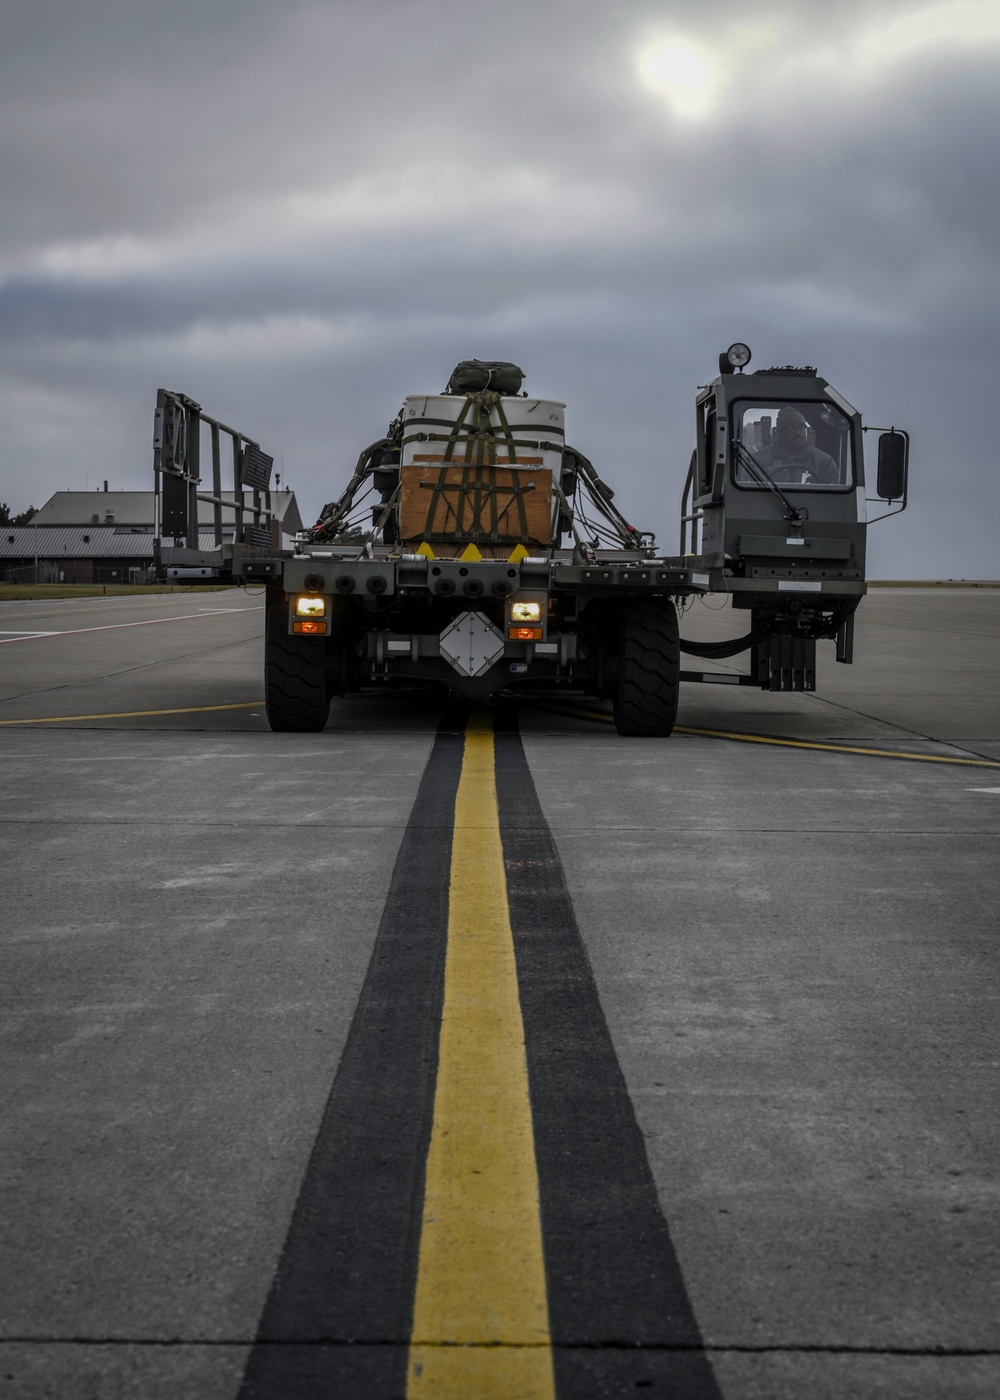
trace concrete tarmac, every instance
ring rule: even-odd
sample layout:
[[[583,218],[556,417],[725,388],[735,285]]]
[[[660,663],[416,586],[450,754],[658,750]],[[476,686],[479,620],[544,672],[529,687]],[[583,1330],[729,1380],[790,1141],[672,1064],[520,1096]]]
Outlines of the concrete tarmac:
[[[667,742],[621,740],[606,723],[524,704],[519,722],[534,784],[554,835],[603,1007],[711,1366],[725,1400],[813,1397],[993,1397],[1000,1389],[996,960],[1000,770],[967,762],[1000,760],[1000,591],[880,590],[862,602],[853,668],[822,661],[817,695],[773,695],[732,686],[684,687],[682,726],[913,755],[910,759],[746,743],[681,732]],[[0,746],[3,862],[1,1167],[6,1188],[0,1285],[0,1381],[15,1400],[235,1397],[363,983],[400,842],[441,714],[433,699],[412,693],[337,701],[323,735],[271,735],[261,706],[261,598],[235,592],[0,605]],[[681,632],[701,640],[740,633],[746,616],[695,604]]]

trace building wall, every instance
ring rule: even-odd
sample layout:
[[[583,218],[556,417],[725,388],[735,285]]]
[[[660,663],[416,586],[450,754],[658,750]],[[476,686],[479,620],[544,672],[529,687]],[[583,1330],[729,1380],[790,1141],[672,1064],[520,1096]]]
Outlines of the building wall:
[[[31,571],[31,581],[86,584],[95,583],[128,583],[136,570],[144,574],[152,569],[152,557],[119,557],[88,559],[65,557],[40,556],[37,561],[33,556],[4,559],[0,574],[10,581],[30,581],[18,576],[26,570]]]
[[[79,584],[88,584],[94,582],[94,561],[87,559],[67,559],[59,563],[60,582]]]

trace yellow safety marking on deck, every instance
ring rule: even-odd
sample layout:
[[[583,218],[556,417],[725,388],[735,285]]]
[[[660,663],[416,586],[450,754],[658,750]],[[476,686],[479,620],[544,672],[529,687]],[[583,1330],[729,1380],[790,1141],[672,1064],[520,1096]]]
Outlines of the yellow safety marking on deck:
[[[905,751],[898,751],[824,743],[817,741],[802,741],[737,732],[721,731],[677,725],[673,732],[685,734],[776,746],[818,750],[831,752],[883,757],[941,764],[993,768],[1000,768],[1000,762],[981,759],[973,759],[945,756],[917,754]],[[538,706],[558,713],[613,724],[613,716],[605,712],[566,706]]]
[[[474,543],[470,543],[465,549],[459,557],[461,561],[475,562],[482,561],[483,557],[482,553]]]
[[[508,557],[507,562],[516,562],[529,557],[528,551],[524,545],[519,543],[514,548]]]
[[[488,717],[477,713],[467,727],[463,765],[456,798],[444,994],[432,1131],[426,1166],[426,1183],[407,1385],[407,1400],[555,1400],[531,1106],[494,777],[494,741]]]
[[[22,719],[8,719],[0,720],[0,725],[5,726],[71,722],[122,718],[201,713],[264,707],[263,699],[259,701],[209,706],[189,707],[95,714]]]

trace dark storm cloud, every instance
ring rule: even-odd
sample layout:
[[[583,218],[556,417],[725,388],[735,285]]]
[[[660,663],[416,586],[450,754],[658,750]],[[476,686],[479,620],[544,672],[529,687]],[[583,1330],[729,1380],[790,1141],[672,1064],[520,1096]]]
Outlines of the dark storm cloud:
[[[688,452],[692,390],[730,339],[748,338],[759,362],[813,362],[874,420],[906,421],[915,436],[916,504],[874,550],[884,573],[998,573],[989,514],[997,508],[997,476],[963,407],[993,389],[985,366],[997,333],[996,191],[990,177],[1000,112],[1000,28],[977,0],[942,6],[792,6],[749,15],[743,6],[538,0],[473,10],[452,0],[388,0],[312,5],[57,5],[18,6],[0,80],[0,170],[9,191],[0,220],[0,353],[4,367],[4,498],[20,501],[22,471],[50,490],[111,474],[119,485],[145,485],[150,395],[160,381],[184,389],[285,454],[308,512],[331,495],[358,446],[380,432],[404,393],[440,388],[454,360],[468,354],[519,359],[534,390],[568,400],[572,437],[614,471],[632,515],[654,522],[669,545]],[[641,53],[680,44],[680,84],[652,86],[639,73]],[[965,525],[962,500],[978,492],[977,522]]]

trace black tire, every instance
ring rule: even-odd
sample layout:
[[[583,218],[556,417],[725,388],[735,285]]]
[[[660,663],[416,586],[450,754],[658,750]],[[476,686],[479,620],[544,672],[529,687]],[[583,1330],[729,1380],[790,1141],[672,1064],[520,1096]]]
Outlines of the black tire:
[[[288,605],[282,589],[269,589],[266,604],[265,657],[265,697],[267,717],[271,730],[281,732],[317,732],[324,729],[329,715],[330,701],[324,640],[316,638],[300,638],[288,634]]]
[[[666,737],[672,732],[676,719],[678,703],[680,658],[677,613],[670,600],[650,598],[638,601],[630,606],[621,619],[621,644],[618,682],[614,698],[613,717],[618,733],[625,736]]]

